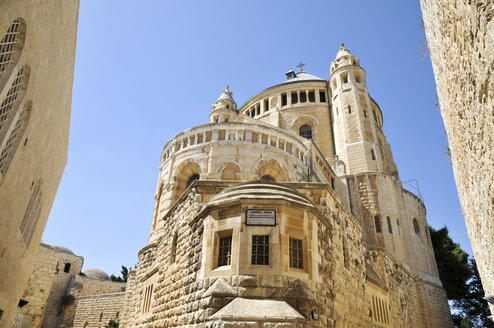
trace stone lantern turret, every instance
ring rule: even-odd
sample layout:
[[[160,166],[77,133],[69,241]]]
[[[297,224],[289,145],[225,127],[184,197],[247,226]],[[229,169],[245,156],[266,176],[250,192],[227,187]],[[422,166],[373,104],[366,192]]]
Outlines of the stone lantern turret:
[[[234,101],[231,90],[230,92],[228,84],[218,99],[212,106],[212,109],[210,115],[210,123],[219,123],[232,121],[236,118],[237,114],[237,105]]]

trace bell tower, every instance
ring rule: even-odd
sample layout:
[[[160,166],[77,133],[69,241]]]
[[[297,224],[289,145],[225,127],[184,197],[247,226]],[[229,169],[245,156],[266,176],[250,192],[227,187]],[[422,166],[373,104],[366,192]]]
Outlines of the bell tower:
[[[345,48],[342,42],[335,59],[331,64],[331,73],[329,81],[331,93],[332,103],[333,131],[335,131],[335,154],[346,163],[346,174],[365,172],[381,172],[393,174],[397,171],[391,153],[389,146],[382,131],[382,114],[377,104],[369,95],[367,88],[365,71],[360,65],[358,58]]]

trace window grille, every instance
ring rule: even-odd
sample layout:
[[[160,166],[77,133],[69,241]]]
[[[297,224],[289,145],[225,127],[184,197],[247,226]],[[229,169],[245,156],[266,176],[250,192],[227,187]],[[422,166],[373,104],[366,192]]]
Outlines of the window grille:
[[[150,311],[151,307],[152,296],[153,290],[153,284],[151,284],[147,286],[144,291],[144,297],[142,305],[142,313],[146,313]]]
[[[16,121],[14,126],[3,148],[0,152],[0,171],[3,176],[5,176],[8,168],[18,146],[20,142],[22,136],[27,126],[28,121],[30,116],[31,108],[31,103],[28,103],[20,114]]]
[[[2,102],[0,106],[0,133],[5,127],[6,129],[5,123],[8,119],[11,112],[17,108],[20,102],[18,102],[22,91],[24,90],[23,86],[27,85],[28,73],[27,75],[28,68],[24,65],[18,73],[7,94],[5,99]]]
[[[21,34],[21,23],[20,19],[16,19],[12,23],[7,32],[3,38],[0,42],[0,77],[7,69],[9,64],[15,60],[15,53],[18,49],[19,43],[19,38]]]
[[[299,132],[300,136],[301,136],[307,139],[312,139],[312,132],[311,127],[307,125],[304,125],[299,128]]]
[[[269,265],[269,235],[257,235],[252,237],[252,265]]]
[[[219,248],[218,265],[219,266],[223,266],[230,265],[231,263],[231,252],[232,236],[227,236],[229,237],[224,237],[220,238]]]
[[[41,211],[41,197],[40,184],[38,180],[34,186],[33,190],[24,215],[19,227],[25,244],[28,249]]]
[[[302,269],[303,267],[303,257],[302,240],[297,239],[293,238],[289,238],[289,245],[290,263],[290,267],[298,268]]]

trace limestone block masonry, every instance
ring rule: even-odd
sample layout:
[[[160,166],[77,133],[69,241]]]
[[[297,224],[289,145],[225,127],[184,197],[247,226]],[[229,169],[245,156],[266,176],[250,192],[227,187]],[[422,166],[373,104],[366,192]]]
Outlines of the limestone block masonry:
[[[494,2],[477,0],[421,0],[425,30],[435,77],[440,107],[448,139],[453,169],[459,196],[470,240],[484,289],[486,295],[494,295],[494,258],[491,253],[494,240],[494,112]],[[494,308],[491,303],[491,313]]]
[[[164,146],[161,157],[149,243],[138,253],[138,266],[129,273],[120,327],[184,327],[414,327],[432,328],[453,326],[445,292],[439,279],[427,226],[426,209],[420,198],[403,188],[389,145],[382,130],[383,112],[368,93],[364,71],[358,58],[342,45],[331,65],[328,81],[303,71],[286,73],[287,81],[260,91],[238,108],[228,85],[211,108],[209,123],[179,133]]]
[[[118,321],[120,313],[123,303],[125,294],[121,291],[120,293],[106,294],[81,297],[79,300],[79,304],[76,311],[73,328],[105,327],[108,324],[110,320],[114,320]]]
[[[22,295],[26,287],[46,223],[67,159],[71,99],[79,0],[1,0],[0,5],[0,276],[0,327],[12,327]]]

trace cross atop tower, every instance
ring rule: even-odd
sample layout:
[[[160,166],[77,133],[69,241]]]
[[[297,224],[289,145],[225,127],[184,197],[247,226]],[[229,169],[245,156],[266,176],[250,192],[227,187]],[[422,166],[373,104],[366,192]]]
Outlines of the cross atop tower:
[[[303,66],[305,66],[305,64],[301,62],[295,67],[298,67],[300,72],[304,71],[303,70]]]

